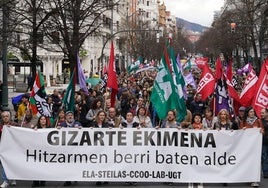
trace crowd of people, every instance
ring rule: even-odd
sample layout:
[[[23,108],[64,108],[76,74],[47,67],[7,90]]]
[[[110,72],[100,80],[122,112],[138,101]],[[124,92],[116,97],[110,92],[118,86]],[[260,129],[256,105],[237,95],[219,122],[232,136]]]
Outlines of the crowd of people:
[[[52,94],[47,97],[47,101],[53,117],[49,119],[44,116],[36,117],[29,106],[29,94],[24,94],[15,115],[17,121],[15,122],[10,112],[1,112],[1,122],[0,127],[2,132],[3,126],[17,126],[34,129],[70,127],[91,127],[106,128],[110,127],[117,128],[170,128],[204,130],[210,129],[223,130],[233,130],[260,127],[263,134],[262,157],[262,169],[264,178],[268,178],[268,109],[262,109],[261,118],[258,118],[253,108],[240,106],[236,116],[230,115],[228,109],[221,109],[218,114],[215,114],[208,101],[202,101],[201,93],[196,93],[194,87],[188,85],[188,97],[186,100],[187,114],[182,122],[178,122],[176,119],[178,111],[172,110],[169,111],[165,120],[160,120],[150,100],[150,94],[152,90],[154,79],[156,75],[156,71],[149,71],[131,75],[124,73],[118,77],[119,85],[119,89],[117,95],[117,99],[115,107],[111,107],[110,91],[106,89],[102,92],[99,85],[89,89],[89,94],[85,94],[81,89],[75,93],[75,111],[64,111],[62,101],[63,97],[61,92],[56,88]],[[0,187],[6,187],[10,184],[15,185],[15,181],[7,180],[4,169],[2,169],[4,181]],[[32,187],[45,186],[45,181],[33,181]],[[64,182],[64,186],[71,186],[72,182]],[[256,188],[259,183],[255,182],[250,185]],[[97,182],[98,186],[105,182]]]

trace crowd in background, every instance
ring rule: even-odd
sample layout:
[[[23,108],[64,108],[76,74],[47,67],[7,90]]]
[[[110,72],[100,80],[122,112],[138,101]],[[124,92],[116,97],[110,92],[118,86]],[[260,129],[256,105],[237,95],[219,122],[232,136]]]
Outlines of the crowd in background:
[[[115,107],[111,107],[110,90],[108,89],[101,90],[100,85],[88,88],[89,94],[85,94],[81,89],[75,93],[75,111],[64,111],[62,101],[64,92],[55,89],[51,95],[47,96],[47,102],[52,113],[53,117],[49,119],[43,116],[37,117],[33,114],[30,108],[28,108],[29,98],[28,94],[23,95],[21,102],[16,108],[15,123],[10,116],[7,121],[7,113],[3,112],[1,118],[1,130],[4,125],[14,126],[18,126],[35,129],[51,127],[59,128],[64,127],[95,127],[133,128],[168,128],[191,129],[201,130],[204,129],[233,130],[260,127],[263,134],[263,152],[262,159],[263,177],[268,179],[268,109],[263,109],[261,118],[258,118],[253,108],[240,106],[234,115],[229,113],[227,109],[220,110],[218,114],[214,113],[210,98],[206,101],[202,101],[200,93],[196,93],[195,86],[187,84],[187,97],[185,101],[187,108],[187,114],[182,122],[177,122],[176,119],[177,112],[173,110],[169,111],[165,120],[160,120],[150,100],[150,94],[152,90],[154,79],[157,73],[156,71],[145,71],[137,74],[130,75],[125,72],[121,73],[118,77],[119,88]],[[40,181],[34,181],[31,187],[44,186],[46,182]],[[8,180],[4,177],[4,182],[0,187],[4,187],[8,186]],[[73,182],[65,182],[64,186],[70,186]],[[199,75],[198,71],[195,76],[197,85]],[[243,81],[239,81],[238,87],[242,88]],[[251,186],[259,186],[255,181]],[[98,185],[106,182],[97,182]],[[244,80],[241,76],[238,80]],[[9,180],[9,183],[15,183]]]

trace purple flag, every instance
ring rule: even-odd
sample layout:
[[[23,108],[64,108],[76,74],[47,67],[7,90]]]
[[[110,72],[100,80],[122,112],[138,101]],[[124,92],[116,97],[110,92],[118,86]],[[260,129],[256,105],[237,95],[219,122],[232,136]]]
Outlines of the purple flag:
[[[86,94],[88,95],[89,94],[86,84],[86,80],[81,64],[78,54],[77,56],[78,72],[79,85],[80,87],[85,93]]]
[[[194,89],[198,88],[196,87],[196,83],[193,76],[191,72],[187,72],[189,73],[184,73],[184,78],[187,86],[189,83],[192,87],[193,86]]]
[[[252,69],[252,65],[249,63],[247,63],[242,69],[243,73],[249,73]]]
[[[227,87],[226,81],[222,80],[224,79],[219,79],[217,82],[215,90],[215,109],[215,114],[219,114],[218,113],[221,109],[225,109],[231,114],[233,114],[233,108],[232,101],[230,99]]]
[[[180,71],[183,72],[182,65],[181,64],[179,52],[176,59],[177,63],[177,64],[179,68]]]

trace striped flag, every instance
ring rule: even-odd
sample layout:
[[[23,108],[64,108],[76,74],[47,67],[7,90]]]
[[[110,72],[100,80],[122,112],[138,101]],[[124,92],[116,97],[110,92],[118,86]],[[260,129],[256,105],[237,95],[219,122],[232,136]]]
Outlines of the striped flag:
[[[44,85],[44,79],[40,72],[41,71],[37,71],[35,79],[30,96],[30,100],[29,98],[30,103],[30,107],[32,110],[33,114],[38,116],[43,115],[47,117],[52,117],[52,114],[50,110],[49,111],[49,106],[46,100],[46,93]]]

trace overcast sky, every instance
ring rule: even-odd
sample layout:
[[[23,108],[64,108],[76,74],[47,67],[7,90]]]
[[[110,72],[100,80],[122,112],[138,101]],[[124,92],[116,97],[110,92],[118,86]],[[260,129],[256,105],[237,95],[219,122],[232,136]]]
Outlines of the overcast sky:
[[[224,0],[164,0],[164,2],[167,8],[167,10],[171,11],[171,14],[176,16],[177,17],[184,19],[188,21],[200,24],[204,26],[210,26],[213,20],[214,12],[220,10],[224,3]]]

